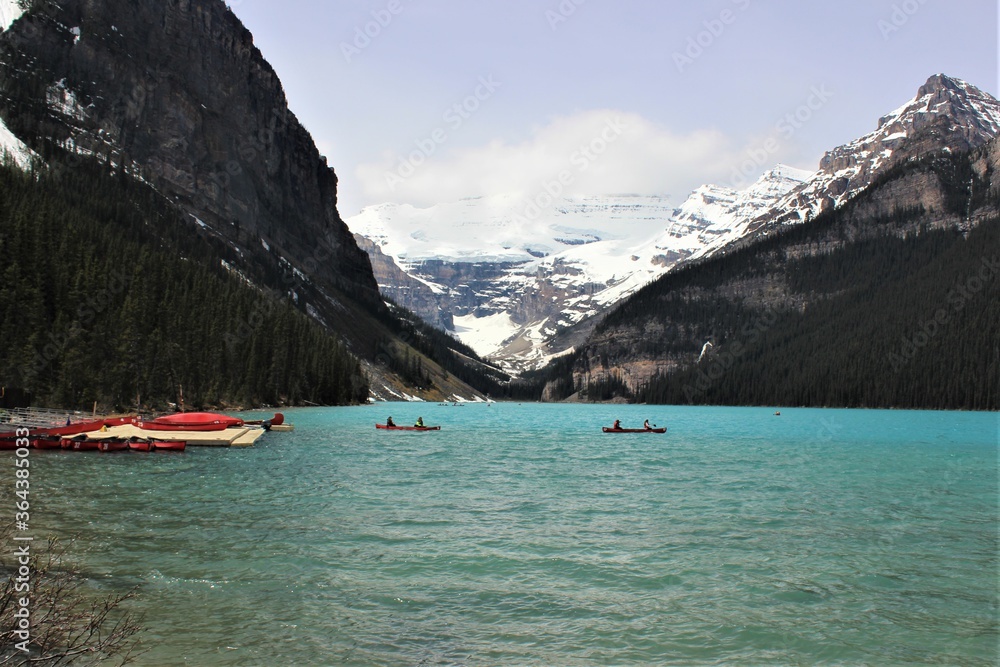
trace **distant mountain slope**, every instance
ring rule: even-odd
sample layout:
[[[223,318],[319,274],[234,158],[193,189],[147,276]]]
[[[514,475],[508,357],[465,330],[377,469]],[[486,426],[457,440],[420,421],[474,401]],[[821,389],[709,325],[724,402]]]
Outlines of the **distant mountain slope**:
[[[987,409],[1000,409],[1000,144],[997,139],[970,153],[936,153],[883,170],[864,191],[846,204],[732,253],[696,263],[654,282],[613,310],[576,354],[553,372],[545,396],[555,400],[573,393],[594,401],[620,396],[648,402]]]
[[[809,173],[779,165],[742,192],[708,185],[698,190],[677,210],[664,197],[620,196],[561,199],[535,220],[524,219],[518,198],[504,196],[477,198],[420,209],[411,206],[389,204],[367,208],[347,222],[370,254],[382,292],[458,337],[478,351],[517,371],[538,366],[559,349],[549,349],[548,342],[559,332],[597,314],[685,260],[701,257],[745,235],[747,222],[809,177]]]

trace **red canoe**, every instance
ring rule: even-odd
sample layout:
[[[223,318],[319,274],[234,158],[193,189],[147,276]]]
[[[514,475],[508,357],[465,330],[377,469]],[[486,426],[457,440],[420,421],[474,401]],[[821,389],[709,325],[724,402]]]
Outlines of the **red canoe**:
[[[31,446],[36,449],[46,450],[61,449],[61,440],[58,438],[52,438],[45,437],[41,438],[31,438]]]
[[[102,420],[84,422],[58,427],[38,429],[38,435],[65,437],[72,436],[84,433],[99,431],[106,422]]]
[[[617,429],[609,427],[602,427],[602,431],[606,433],[665,433],[668,429],[665,427],[654,428],[646,429],[623,429],[621,428]]]
[[[98,450],[102,452],[112,452],[127,451],[130,447],[128,440],[112,439],[98,441]]]
[[[61,442],[62,449],[69,449],[75,451],[97,451],[99,448],[99,442],[85,439],[72,439],[64,438]]]
[[[159,417],[151,421],[155,424],[173,426],[182,426],[189,430],[193,430],[197,427],[218,426],[224,428],[232,426],[243,426],[242,419],[216,413],[202,412],[189,412]],[[151,422],[147,422],[143,428],[148,428]]]
[[[173,441],[155,440],[151,443],[154,451],[170,451],[183,452],[186,448],[186,441]]]
[[[129,449],[133,451],[144,452],[150,452],[153,448],[153,444],[150,440],[135,439],[131,439],[128,444]]]
[[[441,426],[427,426],[423,427],[411,426],[388,426],[384,424],[376,424],[376,429],[389,430],[414,431],[437,431],[441,430]]]

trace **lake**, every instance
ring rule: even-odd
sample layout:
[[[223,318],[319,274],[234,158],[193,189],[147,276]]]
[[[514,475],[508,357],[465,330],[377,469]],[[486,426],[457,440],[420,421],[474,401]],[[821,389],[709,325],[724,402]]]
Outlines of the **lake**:
[[[91,589],[104,593],[140,586],[133,608],[145,614],[142,665],[513,665],[917,664],[994,665],[998,663],[998,414],[835,410],[694,407],[503,404],[447,406],[404,404],[285,411],[296,432],[268,434],[252,449],[191,449],[181,454],[32,452],[33,534],[77,535],[69,555],[88,575]],[[390,415],[401,425],[420,417],[444,430],[431,433],[377,432],[373,425]],[[602,434],[617,417],[629,428],[648,420],[669,429],[666,434]]]

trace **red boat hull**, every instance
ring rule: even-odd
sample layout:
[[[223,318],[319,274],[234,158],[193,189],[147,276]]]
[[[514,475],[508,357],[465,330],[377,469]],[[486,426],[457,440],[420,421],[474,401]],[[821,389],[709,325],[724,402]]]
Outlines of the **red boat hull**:
[[[231,426],[224,423],[214,424],[192,425],[180,425],[164,423],[159,423],[155,422],[140,422],[136,424],[139,429],[150,431],[175,432],[201,432],[222,431]]]
[[[96,451],[99,449],[99,445],[98,441],[84,440],[64,439],[61,441],[63,449],[69,449],[75,451]]]
[[[388,426],[384,424],[376,424],[376,429],[388,430],[411,431],[437,431],[441,430],[441,426],[420,427],[414,426]]]
[[[97,443],[98,445],[98,450],[102,452],[112,452],[127,451],[129,448],[129,444],[127,441],[115,440],[105,440]]]
[[[182,426],[186,428],[180,430],[198,430],[194,427],[221,426],[217,431],[232,426],[243,426],[242,419],[216,413],[198,412],[182,413],[155,418],[151,423],[172,426]],[[149,421],[144,427],[148,427]]]
[[[100,430],[104,424],[102,420],[101,421],[87,422],[58,427],[43,429],[38,429],[37,433],[40,435],[64,437],[76,435]]]
[[[609,427],[602,427],[602,432],[607,433],[664,433],[667,431],[666,427],[653,428],[649,429],[616,429]]]
[[[8,437],[0,438],[0,451],[12,451],[18,448],[17,442],[18,438]],[[28,445],[30,447],[30,440]],[[26,438],[21,440],[27,440]]]
[[[131,451],[146,452],[152,451],[153,447],[153,443],[149,441],[133,441],[128,443],[128,446]]]
[[[155,451],[172,451],[181,452],[186,450],[186,441],[153,441],[152,446]]]
[[[31,446],[36,449],[45,450],[61,449],[61,440],[57,438],[31,438]]]

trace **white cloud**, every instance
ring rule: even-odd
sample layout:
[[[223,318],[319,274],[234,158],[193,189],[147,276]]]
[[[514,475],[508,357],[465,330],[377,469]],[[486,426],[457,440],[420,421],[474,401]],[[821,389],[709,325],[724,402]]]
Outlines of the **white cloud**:
[[[356,170],[357,182],[367,203],[391,202],[427,206],[473,196],[516,194],[531,197],[557,182],[568,195],[643,194],[668,194],[679,203],[692,189],[707,182],[723,182],[741,158],[741,149],[720,131],[707,129],[679,135],[634,113],[611,110],[593,110],[556,118],[534,130],[530,138],[517,144],[496,140],[478,147],[449,148],[447,130],[413,140],[412,152],[406,155],[385,154],[382,161],[360,165]]]

